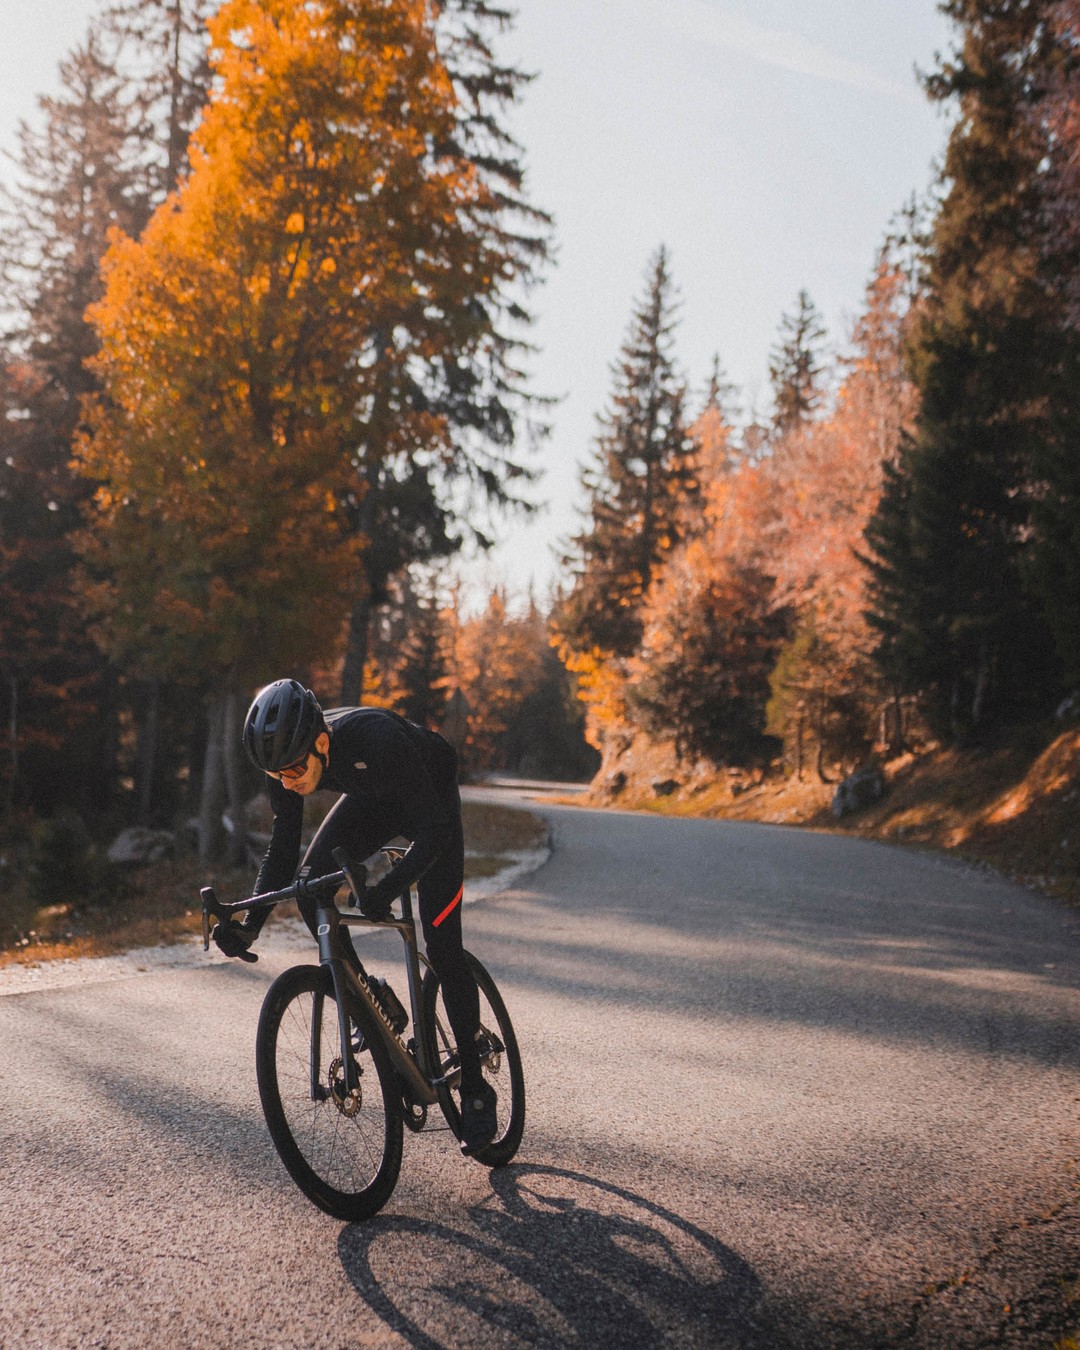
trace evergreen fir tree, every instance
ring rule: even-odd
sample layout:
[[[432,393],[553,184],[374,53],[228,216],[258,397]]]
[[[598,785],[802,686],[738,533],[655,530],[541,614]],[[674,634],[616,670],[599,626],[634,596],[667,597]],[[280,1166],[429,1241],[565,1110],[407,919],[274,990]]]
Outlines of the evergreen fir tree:
[[[402,715],[419,724],[438,730],[446,708],[448,693],[447,638],[440,605],[432,587],[426,595],[416,596],[408,612],[405,632],[400,651],[400,665],[397,673],[400,695],[396,707]]]
[[[480,186],[465,209],[475,239],[483,242],[483,259],[474,267],[485,276],[485,287],[460,285],[461,277],[447,276],[443,294],[428,294],[428,313],[420,314],[410,295],[400,312],[385,314],[374,342],[381,385],[356,454],[358,487],[344,502],[356,533],[372,543],[363,553],[341,682],[342,702],[359,700],[373,614],[388,600],[388,582],[410,564],[433,562],[452,556],[468,538],[484,549],[494,541],[488,520],[493,513],[531,509],[526,492],[535,477],[523,453],[547,432],[540,417],[544,401],[527,390],[524,367],[530,349],[523,335],[531,319],[523,304],[548,259],[551,218],[527,199],[523,150],[507,129],[507,115],[532,77],[497,57],[497,40],[512,24],[513,12],[484,0],[442,0],[436,7],[436,41],[455,94],[455,118],[445,137],[429,148],[433,163],[472,175]],[[457,332],[444,357],[423,364],[397,360],[389,333],[414,330],[438,306],[445,306],[446,320]],[[393,426],[404,412],[441,424],[456,453],[394,446]],[[449,501],[464,501],[468,508],[452,518]]]
[[[218,9],[221,0],[116,0],[102,14],[102,37],[115,44],[117,66],[124,78],[132,109],[137,117],[138,157],[148,196],[155,204],[172,191],[187,168],[188,143],[210,92],[209,36],[205,22]]]
[[[937,727],[957,739],[967,738],[995,719],[1015,717],[1043,706],[1054,685],[1048,631],[1024,584],[1025,556],[1030,550],[1032,473],[1049,430],[1049,375],[1061,361],[1056,306],[1039,279],[1040,173],[1046,150],[1044,131],[1030,113],[1049,54],[1046,4],[1017,0],[954,0],[942,7],[961,25],[962,49],[927,81],[931,97],[960,104],[943,168],[946,190],[932,230],[926,295],[918,309],[909,359],[922,404],[913,441],[904,448],[869,531],[875,597],[869,617],[882,636],[878,655],[884,671],[905,692],[924,691]]]
[[[773,390],[774,408],[772,426],[775,436],[781,437],[797,429],[812,418],[819,408],[823,399],[822,374],[822,344],[826,334],[825,327],[808,293],[803,289],[798,294],[795,311],[782,317],[778,343],[770,353],[769,372]]]
[[[1050,129],[1044,208],[1043,266],[1046,283],[1061,300],[1063,313],[1063,350],[1060,365],[1053,373],[1050,428],[1038,447],[1034,471],[1033,544],[1028,579],[1054,633],[1064,681],[1072,692],[1080,687],[1080,455],[1076,452],[1080,439],[1080,154],[1080,3],[1076,0],[1062,0],[1052,7],[1050,22],[1059,53],[1047,75],[1045,92],[1033,115]]]
[[[672,737],[679,756],[725,764],[748,764],[770,758],[776,743],[763,733],[770,675],[789,617],[772,603],[773,580],[754,568],[735,564],[714,566],[707,575],[692,556],[700,540],[678,566],[668,568],[645,632],[638,677],[628,697],[638,720],[650,733]]]
[[[688,506],[699,498],[698,449],[685,424],[685,385],[675,366],[673,351],[676,305],[666,250],[662,246],[651,263],[646,296],[636,308],[618,363],[613,366],[614,391],[600,427],[595,460],[581,478],[589,499],[589,527],[573,540],[574,582],[557,621],[561,637],[572,650],[596,649],[621,658],[631,655],[641,638],[641,606],[659,565],[685,533]]]
[[[0,386],[0,697],[7,740],[9,801],[15,800],[14,767],[22,777],[21,800],[53,807],[65,801],[86,810],[101,802],[113,760],[108,748],[110,698],[103,686],[108,668],[81,619],[73,538],[89,488],[69,470],[73,434],[79,418],[81,398],[93,385],[84,363],[97,346],[84,314],[101,292],[99,264],[110,228],[134,228],[145,216],[145,204],[127,171],[131,124],[120,77],[93,38],[62,63],[60,94],[40,100],[41,128],[24,123],[19,131],[18,184],[6,194],[1,261],[9,312]]]

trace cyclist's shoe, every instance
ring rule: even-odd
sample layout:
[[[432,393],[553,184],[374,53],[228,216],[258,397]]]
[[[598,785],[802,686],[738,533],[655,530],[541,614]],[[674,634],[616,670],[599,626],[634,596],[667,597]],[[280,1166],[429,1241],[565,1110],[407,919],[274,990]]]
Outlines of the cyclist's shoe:
[[[462,1090],[461,1113],[461,1133],[460,1146],[463,1154],[471,1156],[480,1151],[494,1139],[497,1127],[496,1111],[497,1095],[494,1089],[484,1080],[476,1091]]]

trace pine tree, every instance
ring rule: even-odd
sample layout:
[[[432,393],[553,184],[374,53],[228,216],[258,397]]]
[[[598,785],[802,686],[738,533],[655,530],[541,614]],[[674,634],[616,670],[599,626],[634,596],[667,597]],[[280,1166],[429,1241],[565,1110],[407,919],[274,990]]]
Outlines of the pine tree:
[[[618,363],[613,366],[614,391],[602,420],[594,462],[583,473],[582,482],[589,499],[589,527],[573,540],[573,585],[557,617],[561,639],[570,650],[596,650],[619,657],[629,657],[641,639],[641,606],[660,564],[685,534],[687,517],[699,495],[698,450],[685,422],[685,386],[674,364],[673,341],[676,319],[676,301],[666,250],[662,246],[650,264],[646,297],[637,305]]]
[[[961,25],[962,49],[927,81],[931,97],[960,105],[944,163],[945,192],[932,232],[926,299],[919,308],[909,358],[921,405],[914,438],[905,446],[867,536],[872,554],[875,597],[870,618],[882,635],[878,656],[884,672],[906,692],[925,691],[937,727],[962,740],[994,721],[1039,709],[1053,685],[1048,632],[1024,584],[1025,557],[1031,537],[1031,489],[1040,446],[1048,436],[1048,378],[1062,356],[1054,303],[1040,281],[1041,177],[1046,151],[1045,132],[1029,114],[1051,57],[1046,5],[1024,0],[954,0],[942,7]]]
[[[220,0],[116,0],[102,14],[101,36],[116,46],[116,66],[124,78],[130,104],[137,117],[138,160],[149,200],[158,203],[172,190],[188,167],[188,143],[210,94],[210,46],[207,21],[220,5]]]
[[[794,313],[782,315],[778,342],[770,354],[769,369],[774,405],[772,427],[775,437],[782,437],[806,424],[820,408],[824,393],[822,385],[822,344],[826,335],[825,327],[808,293],[801,289],[797,298]]]
[[[512,12],[485,0],[444,0],[435,6],[437,46],[454,93],[453,118],[432,148],[440,160],[474,183],[475,189],[459,208],[479,252],[474,262],[428,286],[428,310],[442,305],[442,320],[454,333],[438,355],[424,363],[396,360],[387,332],[417,330],[417,313],[411,302],[397,313],[388,313],[376,342],[379,388],[355,453],[358,483],[344,502],[354,530],[370,543],[361,556],[362,573],[352,610],[340,691],[343,703],[360,700],[372,615],[389,600],[389,582],[408,565],[446,560],[469,539],[483,549],[492,544],[488,515],[531,509],[526,493],[535,476],[522,453],[546,433],[539,416],[545,403],[528,392],[523,368],[530,349],[523,335],[531,318],[523,305],[548,256],[551,219],[527,199],[522,149],[506,129],[506,116],[531,77],[497,58],[497,39],[511,26]],[[395,443],[392,426],[403,411],[439,425],[445,444],[433,453]],[[449,501],[464,501],[465,509],[452,518]]]
[[[16,767],[23,780],[22,798],[51,808],[66,801],[87,810],[107,796],[113,757],[107,744],[112,724],[106,662],[93,644],[82,617],[73,538],[88,488],[68,467],[81,398],[93,385],[85,364],[97,343],[84,311],[101,293],[99,262],[110,228],[135,228],[145,217],[145,205],[127,170],[131,127],[122,81],[93,38],[62,63],[60,94],[40,101],[41,125],[21,125],[16,186],[6,194],[0,263],[6,285],[8,329],[0,377],[0,695],[8,744],[8,802],[14,801]]]
[[[667,567],[650,600],[638,670],[629,695],[630,705],[641,724],[651,733],[671,736],[679,756],[745,766],[770,757],[773,745],[764,732],[768,680],[788,618],[773,605],[772,580],[753,567],[716,559],[703,541],[694,541]]]
[[[446,709],[448,694],[448,663],[447,652],[448,636],[441,605],[434,589],[430,588],[427,592],[416,597],[406,616],[405,630],[400,648],[400,660],[397,676],[400,693],[396,708],[402,715],[419,724],[438,729]]]
[[[1043,214],[1046,228],[1042,243],[1042,261],[1046,284],[1061,298],[1063,309],[1062,354],[1059,368],[1052,375],[1050,425],[1036,452],[1032,517],[1034,536],[1028,575],[1035,596],[1044,608],[1055,639],[1063,680],[1071,691],[1080,687],[1080,457],[1076,454],[1080,435],[1080,153],[1080,0],[1060,0],[1052,8],[1050,21],[1059,56],[1047,73],[1045,90],[1034,110],[1034,118],[1050,130]]]

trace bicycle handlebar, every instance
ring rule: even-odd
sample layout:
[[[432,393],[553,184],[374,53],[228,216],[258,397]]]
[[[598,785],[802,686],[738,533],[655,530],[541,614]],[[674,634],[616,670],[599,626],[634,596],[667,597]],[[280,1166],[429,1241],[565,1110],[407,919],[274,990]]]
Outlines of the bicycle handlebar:
[[[349,886],[352,903],[359,906],[366,880],[366,869],[361,865],[350,863],[343,849],[337,848],[331,853],[340,870],[311,880],[302,875],[287,887],[233,902],[219,902],[212,887],[203,887],[200,891],[202,902],[202,932],[204,951],[209,951],[211,917],[227,924],[237,912],[260,908],[268,909],[278,904],[289,901],[309,892],[330,889],[335,890],[344,883]]]

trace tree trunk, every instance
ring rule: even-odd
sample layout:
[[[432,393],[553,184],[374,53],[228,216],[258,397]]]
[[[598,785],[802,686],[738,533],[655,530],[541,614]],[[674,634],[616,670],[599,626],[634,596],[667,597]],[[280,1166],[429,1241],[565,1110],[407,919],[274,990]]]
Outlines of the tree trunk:
[[[816,729],[817,746],[815,767],[817,776],[820,783],[826,785],[831,784],[834,780],[825,772],[825,717],[826,701],[825,692],[822,691],[817,709],[816,722]]]
[[[971,708],[971,717],[972,725],[977,731],[981,726],[985,712],[985,707],[990,681],[990,672],[991,666],[989,642],[985,636],[981,640],[979,646],[977,668]]]
[[[171,16],[173,26],[170,56],[170,97],[167,136],[167,191],[172,192],[177,183],[186,146],[181,120],[182,74],[180,64],[180,53],[183,19],[180,0],[174,0]]]
[[[359,485],[363,493],[359,505],[356,522],[356,531],[368,540],[369,553],[375,525],[375,512],[379,491],[379,472],[377,466],[381,461],[388,439],[388,425],[390,417],[389,391],[384,379],[378,379],[373,404],[368,422],[366,447]],[[373,580],[369,565],[361,564],[363,571],[360,581],[362,590],[350,613],[348,637],[339,698],[340,706],[359,705],[362,701],[372,610]],[[376,355],[375,366],[377,370],[385,362],[388,349],[388,338],[379,329],[372,334]]]
[[[161,682],[154,679],[148,683],[146,708],[139,727],[136,757],[138,783],[137,810],[136,821],[140,825],[149,827],[152,823],[160,730]]]
[[[222,821],[222,810],[225,799],[223,740],[227,694],[218,694],[213,697],[208,710],[209,727],[204,761],[200,807],[198,822],[198,857],[200,865],[207,866],[220,859],[224,853],[224,827]]]
[[[353,706],[362,703],[365,667],[367,659],[371,609],[370,600],[365,586],[365,596],[356,602],[350,614],[348,636],[339,697],[340,706]]]
[[[12,673],[9,678],[10,692],[9,727],[10,749],[10,774],[7,793],[6,813],[9,818],[13,815],[16,794],[19,766],[19,691],[17,674]]]
[[[891,757],[904,753],[906,746],[904,730],[904,720],[902,700],[899,691],[894,691],[889,701],[882,705],[880,716],[879,741],[885,748],[886,754]]]
[[[242,866],[247,856],[247,826],[242,784],[240,753],[242,719],[241,694],[234,690],[226,694],[223,718],[223,746],[222,753],[227,791],[228,813],[233,828],[228,835],[228,860],[232,866]]]

